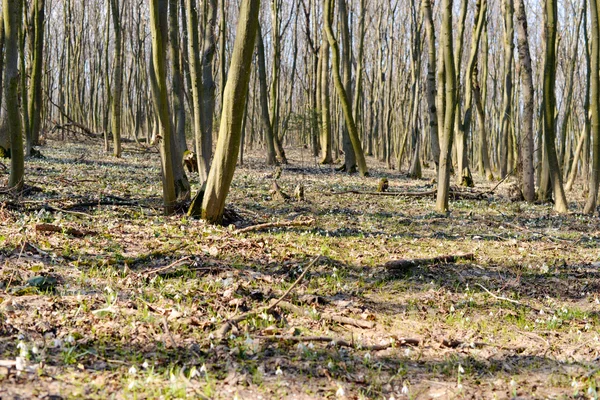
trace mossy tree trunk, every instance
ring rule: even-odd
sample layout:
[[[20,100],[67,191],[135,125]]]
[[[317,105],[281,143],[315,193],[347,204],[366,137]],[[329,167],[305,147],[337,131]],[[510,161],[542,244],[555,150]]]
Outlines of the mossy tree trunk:
[[[171,132],[170,109],[168,99],[168,93],[166,75],[166,58],[168,31],[168,19],[167,21],[168,4],[167,0],[150,0],[150,20],[152,35],[152,57],[154,81],[151,86],[154,86],[153,93],[153,100],[160,126],[160,148],[162,167],[164,214],[169,215],[174,212],[176,200],[175,186],[174,184],[171,148]]]
[[[260,0],[242,0],[240,10],[232,57],[227,82],[224,93],[219,135],[215,155],[206,184],[202,207],[202,218],[211,223],[222,223],[225,202],[233,177],[239,151],[242,127],[251,69],[252,58],[254,51],[260,5]]]
[[[441,150],[439,166],[437,197],[436,208],[438,212],[444,213],[448,211],[449,205],[449,197],[452,147],[455,117],[456,107],[456,77],[454,60],[452,18],[452,14],[453,0],[443,0],[442,5],[442,15],[441,42],[444,64],[445,97],[444,101],[445,105],[444,109],[444,134],[441,140]]]
[[[28,131],[28,146],[39,145],[39,140],[41,124],[42,100],[42,74],[43,60],[44,38],[45,0],[34,0],[33,6],[33,33],[32,31],[34,44],[31,78],[31,89],[29,95],[29,102],[28,104],[30,117]]]

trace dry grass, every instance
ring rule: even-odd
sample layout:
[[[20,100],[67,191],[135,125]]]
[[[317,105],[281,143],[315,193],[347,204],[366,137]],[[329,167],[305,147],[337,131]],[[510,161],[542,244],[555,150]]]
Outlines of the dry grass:
[[[232,227],[215,228],[181,215],[166,218],[160,215],[161,193],[157,155],[125,147],[125,156],[119,160],[104,156],[96,145],[52,143],[42,150],[47,159],[27,162],[28,193],[20,199],[0,194],[0,361],[0,398],[59,396],[63,398],[259,398],[596,398],[599,353],[600,225],[597,217],[581,216],[582,195],[570,193],[572,215],[556,216],[548,205],[511,204],[503,193],[505,185],[486,200],[453,202],[450,215],[436,215],[433,200],[330,193],[348,190],[374,191],[381,176],[390,179],[390,191],[431,190],[431,176],[418,182],[386,170],[371,158],[372,176],[367,179],[335,173],[328,167],[317,167],[306,149],[290,151],[292,165],[285,168],[278,184],[290,195],[297,184],[305,184],[306,201],[272,202],[269,192],[273,170],[264,165],[261,155],[250,153],[247,164],[237,170],[228,204],[241,216],[237,226],[310,217],[316,219],[312,227],[291,227],[237,235]],[[234,327],[225,343],[218,343],[213,334],[227,318],[265,305],[285,292],[307,265],[317,255],[323,256],[287,300],[307,310],[303,316],[282,309],[252,317]],[[418,258],[475,252],[476,261],[419,267],[402,276],[391,276],[380,265],[397,258]],[[396,345],[381,352],[336,347],[327,344],[258,339],[270,335],[325,336],[368,345],[388,343],[394,338]],[[375,329],[361,329],[318,318],[322,313],[375,322]],[[41,291],[26,286],[35,275],[57,278],[54,290]],[[34,228],[43,222],[64,228],[64,232],[40,232]],[[404,346],[398,338],[418,338],[419,346]],[[493,187],[478,180],[477,192]],[[91,233],[74,238],[68,229]],[[20,357],[19,371],[10,364]]]

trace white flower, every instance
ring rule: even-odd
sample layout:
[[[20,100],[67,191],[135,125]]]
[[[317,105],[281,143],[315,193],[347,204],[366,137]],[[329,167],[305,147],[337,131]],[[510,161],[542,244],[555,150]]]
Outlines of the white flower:
[[[371,356],[369,352],[367,352],[364,356],[364,360],[367,361],[367,362],[371,360]]]
[[[134,375],[137,373],[137,368],[136,370],[135,366],[132,366],[128,371],[129,374]]]
[[[406,357],[410,357],[411,353],[411,349],[410,348],[406,348],[405,351],[405,355]]]
[[[207,369],[205,365],[206,364],[202,364],[202,365],[200,369],[200,373],[206,374],[207,373]]]
[[[314,350],[314,345],[311,341],[311,343],[309,343],[307,347],[312,350],[313,348]]]
[[[452,305],[451,304],[450,311],[450,312],[454,312],[455,310],[454,306]]]
[[[463,366],[459,364],[458,367],[458,372],[462,374],[465,372],[463,367],[461,367]]]
[[[283,372],[279,366],[278,366],[276,371],[275,374],[278,375],[283,375]]]
[[[69,344],[73,344],[75,342],[75,338],[70,334],[65,338],[65,342]]]
[[[26,361],[24,357],[16,357],[16,367],[17,371],[22,371],[25,369],[26,365]]]
[[[191,371],[190,372],[190,379],[193,379],[200,376],[201,375],[195,367],[192,367]]]
[[[128,386],[129,391],[130,390],[133,390],[135,388],[136,384],[136,382],[135,381],[131,381]]]
[[[297,347],[298,351],[303,352],[307,350],[307,347],[302,343],[298,343]]]
[[[52,343],[51,347],[55,348],[59,348],[62,347],[62,340],[58,338],[55,338]]]
[[[210,339],[208,340],[213,340],[214,338],[214,334],[211,332],[208,337]]]
[[[328,370],[329,369],[333,369],[334,367],[334,365],[332,361],[329,361],[327,365]]]
[[[338,397],[342,397],[345,396],[345,392],[342,386],[338,384],[338,388],[336,392],[336,396]]]
[[[457,388],[459,391],[463,389],[463,385],[459,383],[457,386]]]
[[[510,384],[511,387],[515,387],[517,384],[517,382],[513,379],[515,378],[511,379]]]
[[[142,365],[142,368],[147,369],[149,366],[148,362],[146,359]]]
[[[579,382],[577,381],[575,377],[573,377],[571,384],[571,385],[573,388],[577,388],[579,386]]]
[[[408,385],[404,384],[401,391],[403,395],[408,395],[409,391]]]

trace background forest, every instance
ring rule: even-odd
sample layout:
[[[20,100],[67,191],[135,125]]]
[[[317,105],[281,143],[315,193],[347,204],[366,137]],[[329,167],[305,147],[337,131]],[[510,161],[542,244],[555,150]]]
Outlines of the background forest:
[[[600,175],[600,13],[596,0],[268,0],[3,0],[0,27],[0,183],[0,397],[14,398],[470,398],[598,398],[600,343],[600,225],[596,205]]]

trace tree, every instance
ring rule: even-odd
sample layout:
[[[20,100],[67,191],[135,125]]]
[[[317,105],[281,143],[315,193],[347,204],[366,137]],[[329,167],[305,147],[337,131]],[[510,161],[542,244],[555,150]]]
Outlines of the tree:
[[[339,45],[335,38],[331,24],[334,4],[336,0],[325,0],[325,11],[324,15],[327,37],[332,53],[332,64],[334,81],[334,85],[339,98],[349,136],[355,153],[358,168],[360,176],[366,176],[368,171],[362,147],[352,113],[352,109],[349,98],[344,86],[340,72],[340,66]]]
[[[160,147],[163,183],[163,192],[164,212],[167,216],[174,212],[176,200],[172,160],[170,109],[168,99],[168,95],[166,75],[166,44],[168,32],[167,18],[168,0],[150,0],[150,20],[152,35],[152,66],[154,78],[153,103],[158,117],[160,128]]]
[[[452,12],[453,0],[443,0],[442,5],[442,39],[441,43],[442,47],[443,58],[445,97],[444,118],[444,134],[441,140],[441,152],[439,166],[437,197],[436,208],[438,212],[444,213],[448,211],[448,206],[450,183],[451,157],[456,107],[456,78],[453,54]]]
[[[33,57],[31,77],[31,89],[29,95],[29,121],[30,125],[27,129],[27,154],[31,154],[31,146],[39,144],[39,139],[41,124],[41,114],[43,105],[42,100],[42,76],[44,40],[45,1],[46,0],[34,0],[33,5]]]
[[[202,120],[201,76],[199,52],[200,53],[199,37],[197,28],[198,24],[198,11],[196,7],[197,3],[193,0],[185,0],[185,4],[187,19],[187,27],[189,67],[191,84],[192,100],[193,101],[192,110],[195,144],[199,176],[201,184],[205,181],[208,175],[208,171],[205,164],[206,157],[204,153],[203,143]]]
[[[23,188],[24,172],[24,161],[21,117],[19,111],[19,79],[18,62],[19,58],[18,47],[18,29],[22,7],[21,0],[3,0],[3,14],[5,37],[5,64],[3,80],[4,82],[4,96],[6,104],[5,121],[4,123],[9,135],[11,155],[11,167],[8,185],[10,189],[19,191]]]
[[[535,192],[533,154],[534,149],[533,130],[534,104],[534,96],[533,77],[529,45],[527,19],[524,3],[524,0],[516,0],[516,14],[518,46],[519,61],[521,76],[523,110],[521,142],[521,161],[522,165],[521,174],[521,183],[523,195],[526,201],[532,203],[535,199]]]
[[[119,4],[119,0],[110,0],[112,20],[115,33],[114,64],[113,75],[113,83],[114,81],[112,100],[112,117],[111,122],[114,146],[113,153],[115,157],[121,157],[121,135],[122,113],[123,70],[122,37],[121,18]]]
[[[590,109],[592,118],[591,125],[593,138],[592,157],[592,165],[590,177],[588,197],[584,209],[584,213],[589,214],[593,213],[596,208],[598,193],[598,186],[600,182],[600,103],[599,99],[600,91],[600,76],[599,72],[600,62],[600,18],[597,0],[590,0],[591,28],[592,47],[591,58],[591,94]]]
[[[561,213],[568,213],[568,205],[565,194],[562,181],[562,177],[556,151],[555,134],[555,118],[556,96],[555,92],[556,76],[556,47],[557,25],[557,0],[546,0],[545,4],[546,24],[546,34],[545,38],[546,48],[543,86],[544,96],[544,140],[545,150],[547,155],[549,171],[555,198],[555,210]]]
[[[258,27],[258,17],[260,5],[260,0],[241,0],[237,29],[227,82],[223,95],[223,103],[221,117],[220,128],[215,155],[208,177],[202,205],[202,218],[211,223],[222,223],[225,202],[233,177],[238,156],[241,137],[242,122],[246,102],[256,35]]]

